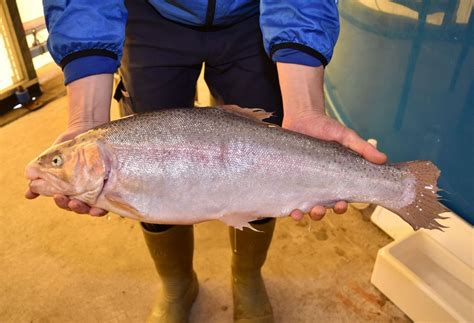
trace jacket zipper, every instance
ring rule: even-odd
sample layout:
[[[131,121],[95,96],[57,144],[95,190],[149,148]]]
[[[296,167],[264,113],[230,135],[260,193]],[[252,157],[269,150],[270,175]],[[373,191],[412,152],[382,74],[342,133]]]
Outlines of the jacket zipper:
[[[206,15],[205,27],[212,27],[214,18],[216,5],[216,0],[209,0],[208,3]]]

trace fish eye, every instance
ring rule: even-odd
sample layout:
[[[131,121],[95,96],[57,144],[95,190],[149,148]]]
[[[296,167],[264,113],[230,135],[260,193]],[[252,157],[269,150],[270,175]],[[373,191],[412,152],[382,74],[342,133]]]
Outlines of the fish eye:
[[[63,161],[61,156],[57,155],[53,157],[51,162],[52,166],[56,167],[60,167],[62,165]]]

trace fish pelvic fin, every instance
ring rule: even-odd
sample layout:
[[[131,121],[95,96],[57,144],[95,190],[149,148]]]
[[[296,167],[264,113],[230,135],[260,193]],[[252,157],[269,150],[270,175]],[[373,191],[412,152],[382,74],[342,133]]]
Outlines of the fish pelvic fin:
[[[423,228],[432,230],[432,229],[442,230],[447,227],[439,223],[437,220],[448,218],[440,215],[441,213],[450,211],[438,201],[439,196],[437,193],[439,190],[436,183],[441,172],[431,161],[413,161],[395,164],[394,167],[405,170],[412,174],[416,178],[415,187],[415,198],[412,203],[399,209],[390,209],[401,217],[416,230]]]
[[[268,112],[262,109],[258,108],[243,108],[239,106],[235,105],[221,105],[216,108],[221,109],[227,112],[247,118],[262,123],[266,123],[262,120],[272,117],[274,115],[273,112]]]
[[[259,232],[261,232],[260,231],[254,228],[250,223],[251,222],[259,219],[260,217],[254,214],[248,213],[227,213],[229,214],[225,214],[218,219],[223,222],[229,226],[231,226],[237,229],[242,230],[246,227],[254,231]]]

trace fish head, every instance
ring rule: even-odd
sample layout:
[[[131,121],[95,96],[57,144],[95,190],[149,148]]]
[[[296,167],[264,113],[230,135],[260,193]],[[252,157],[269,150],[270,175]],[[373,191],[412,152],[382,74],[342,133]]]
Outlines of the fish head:
[[[30,190],[40,195],[51,196],[57,194],[61,194],[76,199],[80,200],[90,205],[94,204],[103,187],[108,175],[110,169],[107,156],[104,145],[96,138],[88,138],[87,133],[73,139],[53,146],[49,148],[28,164],[26,168],[26,176],[30,181]]]

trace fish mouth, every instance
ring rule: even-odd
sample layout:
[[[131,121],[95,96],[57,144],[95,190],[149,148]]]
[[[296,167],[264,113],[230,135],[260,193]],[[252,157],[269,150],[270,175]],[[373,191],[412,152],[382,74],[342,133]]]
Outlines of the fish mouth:
[[[39,167],[34,164],[32,165],[28,165],[25,171],[25,175],[29,182],[29,187],[32,192],[38,194],[45,196],[53,196],[54,194],[58,194],[58,192],[67,192],[68,190],[67,184],[57,177],[52,174],[45,172]]]
[[[49,189],[47,189],[48,185],[46,180],[41,178],[35,178],[37,179],[30,180],[29,187],[31,191],[37,194],[43,195],[46,196],[50,196],[54,195],[54,194],[53,190]]]
[[[25,176],[28,180],[33,181],[40,178],[39,174],[39,170],[35,166],[30,164],[30,165],[27,166],[25,170]]]
[[[33,165],[28,165],[25,170],[25,177],[29,180],[29,184],[28,184],[31,191],[37,194],[44,195],[48,195],[43,188],[47,186],[46,184],[46,180],[41,177],[40,175],[40,171]]]

